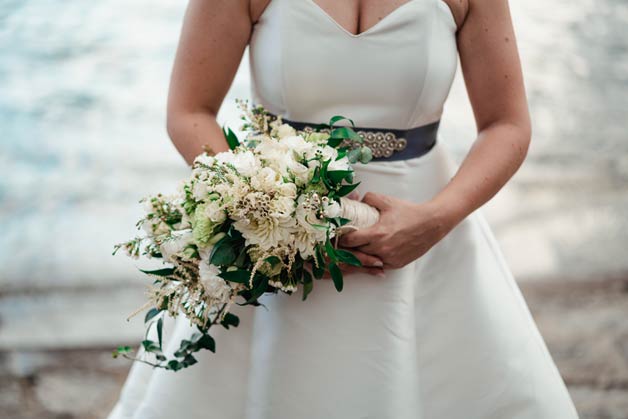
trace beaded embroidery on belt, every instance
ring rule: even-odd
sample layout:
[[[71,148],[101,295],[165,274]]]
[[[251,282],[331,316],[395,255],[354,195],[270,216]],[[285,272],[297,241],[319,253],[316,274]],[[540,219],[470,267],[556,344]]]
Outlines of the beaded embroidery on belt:
[[[394,132],[388,131],[367,131],[360,129],[355,129],[356,133],[362,137],[364,141],[364,145],[368,146],[371,150],[374,158],[390,158],[395,152],[405,150],[408,143],[406,138],[400,137],[399,139]],[[303,129],[304,132],[312,132],[316,130],[311,126],[305,126]],[[351,140],[344,140],[341,146],[351,146]],[[328,133],[332,131],[328,128],[319,129],[319,132]]]
[[[384,161],[405,160],[418,157],[426,153],[435,145],[440,121],[437,121],[429,124],[405,130],[374,128],[365,128],[357,127],[353,130],[364,139],[364,144],[372,150],[374,161]],[[327,127],[320,128],[321,124],[292,121],[282,117],[283,122],[290,125],[298,131],[330,133],[330,129]],[[344,145],[351,146],[350,140],[345,140]]]

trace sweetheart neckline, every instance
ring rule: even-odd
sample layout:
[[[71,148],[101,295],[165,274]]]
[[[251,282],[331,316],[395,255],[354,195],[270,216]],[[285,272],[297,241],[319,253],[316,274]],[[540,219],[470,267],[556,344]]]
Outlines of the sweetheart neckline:
[[[367,35],[386,23],[388,21],[392,19],[401,11],[408,6],[419,0],[409,0],[396,8],[387,14],[380,20],[365,30],[356,34],[348,30],[343,26],[314,0],[306,0],[306,2],[311,4],[317,10],[321,13],[337,27],[342,32],[348,36],[355,38],[360,38]]]

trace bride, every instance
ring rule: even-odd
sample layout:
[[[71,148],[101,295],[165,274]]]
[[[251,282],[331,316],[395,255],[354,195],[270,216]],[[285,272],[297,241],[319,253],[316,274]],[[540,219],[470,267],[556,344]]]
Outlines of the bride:
[[[175,373],[135,364],[110,418],[306,419],[504,419],[577,419],[575,408],[489,227],[478,208],[494,196],[522,164],[530,142],[531,130],[521,70],[507,0],[189,0],[172,76],[168,105],[168,133],[188,164],[207,144],[216,152],[228,149],[215,118],[248,44],[254,103],[303,126],[325,122],[333,115],[349,116],[372,142],[376,161],[355,169],[364,201],[381,211],[378,224],[343,236],[340,245],[356,253],[365,267],[346,271],[344,292],[338,294],[329,280],[318,281],[307,302],[278,293],[263,296],[267,308],[235,307],[242,324],[224,335],[216,330],[217,352],[200,354],[198,366]],[[438,132],[438,125],[459,58],[477,123],[477,139],[461,165],[455,165]],[[171,338],[173,346],[193,330],[184,319],[177,320]]]

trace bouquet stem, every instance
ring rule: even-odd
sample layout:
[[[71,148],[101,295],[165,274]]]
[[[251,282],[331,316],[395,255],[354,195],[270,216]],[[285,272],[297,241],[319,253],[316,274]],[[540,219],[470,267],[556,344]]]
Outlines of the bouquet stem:
[[[344,226],[339,233],[341,234],[347,232],[369,227],[377,223],[379,219],[379,211],[373,207],[360,201],[342,197],[344,198],[340,198],[341,212],[341,217],[352,220],[351,222]]]

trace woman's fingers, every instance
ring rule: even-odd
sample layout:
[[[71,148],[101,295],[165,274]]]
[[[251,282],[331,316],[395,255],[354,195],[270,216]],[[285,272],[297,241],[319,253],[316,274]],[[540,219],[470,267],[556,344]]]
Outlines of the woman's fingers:
[[[375,276],[381,277],[385,277],[385,273],[383,268],[373,267],[357,267],[341,263],[340,262],[339,266],[342,272],[346,274],[355,273],[364,273]],[[331,279],[330,273],[326,271],[323,277],[325,279]]]
[[[384,265],[383,261],[376,256],[357,250],[353,249],[352,248],[351,253],[361,262],[363,267],[369,267],[382,268]]]

